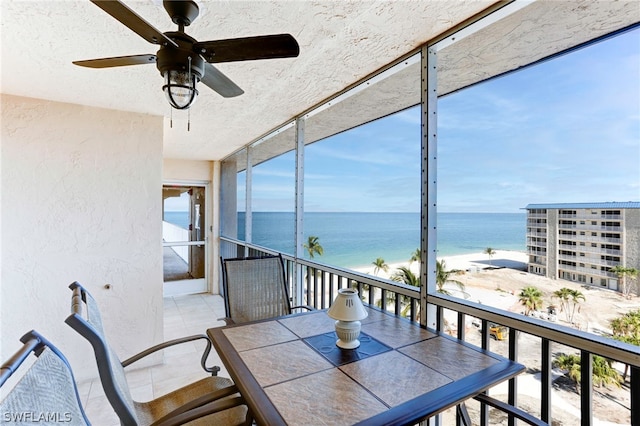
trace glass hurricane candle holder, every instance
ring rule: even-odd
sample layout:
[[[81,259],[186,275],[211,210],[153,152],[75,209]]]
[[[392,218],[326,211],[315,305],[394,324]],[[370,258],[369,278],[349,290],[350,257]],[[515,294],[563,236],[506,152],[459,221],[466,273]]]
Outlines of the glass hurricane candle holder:
[[[328,312],[329,317],[336,320],[335,325],[335,330],[338,337],[336,344],[339,347],[345,349],[356,349],[361,345],[358,339],[361,329],[361,320],[367,317],[368,313],[364,307],[356,289],[340,289],[337,296]]]

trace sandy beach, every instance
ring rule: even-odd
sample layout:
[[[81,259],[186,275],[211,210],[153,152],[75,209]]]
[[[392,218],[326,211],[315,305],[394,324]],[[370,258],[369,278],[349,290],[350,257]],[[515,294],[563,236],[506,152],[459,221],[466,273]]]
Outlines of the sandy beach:
[[[599,287],[587,286],[564,280],[555,280],[526,272],[527,254],[522,252],[498,250],[490,259],[487,254],[479,253],[438,258],[444,260],[446,270],[461,270],[453,277],[465,285],[464,293],[469,300],[517,313],[522,313],[524,309],[517,296],[524,287],[534,286],[543,292],[543,311],[550,305],[559,305],[558,299],[553,297],[553,291],[566,287],[580,291],[585,297],[571,324],[567,321],[564,313],[558,312],[556,323],[603,335],[610,335],[610,321],[631,310],[640,309],[640,297],[634,297],[630,300],[625,299],[620,293]],[[629,388],[624,387],[594,388],[594,425],[629,425]],[[519,361],[528,367],[528,371],[518,379],[523,393],[519,398],[523,405],[535,412],[539,403],[540,387],[539,369],[540,365],[539,339],[527,335],[521,343]],[[580,395],[565,381],[559,381],[553,386],[554,425],[572,425],[579,421]],[[388,278],[401,266],[409,266],[412,272],[419,273],[419,262],[389,264],[388,271],[378,271],[374,274],[374,264],[354,269],[361,272]],[[469,317],[465,325],[469,342],[479,345],[479,335]],[[506,341],[492,342],[491,350],[506,356]],[[574,349],[553,343],[554,353],[569,351]],[[554,378],[563,377],[562,371],[554,371]],[[449,321],[454,324],[456,315],[452,312]],[[616,363],[616,368],[622,371],[624,367]],[[491,392],[499,395],[500,389],[495,389]],[[532,349],[523,353],[523,346]],[[453,285],[444,288],[457,288]]]
[[[469,300],[515,312],[523,312],[523,307],[516,296],[524,287],[533,286],[541,290],[543,294],[543,309],[552,304],[558,306],[559,302],[552,293],[563,287],[579,290],[586,298],[580,305],[580,311],[575,314],[574,322],[580,329],[600,333],[610,333],[609,321],[633,309],[640,309],[640,297],[634,297],[630,300],[625,299],[620,293],[599,287],[582,285],[571,281],[553,279],[525,272],[528,256],[525,252],[498,250],[491,258],[486,254],[480,253],[443,257],[437,260],[444,260],[446,270],[460,270],[453,278],[463,283]],[[419,262],[390,263],[387,271],[379,270],[374,274],[375,265],[353,268],[358,271],[383,278],[389,278],[402,266],[409,267],[412,272],[419,274]],[[564,319],[564,315],[558,314],[558,323],[569,325]],[[445,287],[455,289],[455,285]]]
[[[490,257],[486,254],[482,253],[477,253],[452,256],[439,257],[438,260],[444,260],[447,270],[459,270],[471,272],[477,271],[489,267],[502,267],[525,271],[528,258],[527,253],[516,251],[500,250],[496,250],[495,254]],[[373,264],[351,268],[357,271],[385,278],[389,278],[397,269],[403,266],[410,267],[411,272],[418,273],[419,269],[419,262],[403,262],[387,264],[389,267],[387,272],[381,270],[374,274],[375,267]]]

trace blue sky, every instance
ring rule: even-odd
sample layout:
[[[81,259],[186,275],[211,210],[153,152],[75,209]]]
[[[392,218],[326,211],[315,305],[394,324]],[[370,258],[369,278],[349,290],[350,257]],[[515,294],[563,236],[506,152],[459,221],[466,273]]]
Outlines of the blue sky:
[[[476,86],[439,99],[438,108],[438,210],[445,212],[518,212],[529,203],[572,202],[640,201],[640,28],[535,66]],[[415,212],[420,210],[420,117],[418,108],[412,108],[308,146],[305,153],[305,211],[378,211]],[[255,168],[253,176],[254,194],[253,205],[254,211],[293,211],[293,194],[294,156],[290,153]]]

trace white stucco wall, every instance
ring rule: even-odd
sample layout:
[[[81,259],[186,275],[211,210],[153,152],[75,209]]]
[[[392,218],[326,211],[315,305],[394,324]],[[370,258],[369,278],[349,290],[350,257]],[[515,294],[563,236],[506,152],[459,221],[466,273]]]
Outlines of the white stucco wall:
[[[63,322],[70,312],[70,283],[76,280],[86,286],[100,304],[106,331],[115,350],[122,359],[163,340],[163,326],[161,219],[162,153],[162,118],[154,116],[2,95],[1,149],[2,237],[0,297],[1,332],[0,336],[1,354],[3,360],[17,349],[19,336],[31,329],[36,329],[55,343],[69,358],[78,380],[97,376],[93,354],[88,343]],[[103,287],[106,283],[113,285],[109,291]]]
[[[212,167],[213,162],[209,161],[181,160],[180,159],[163,159],[163,177],[164,181],[211,181]]]

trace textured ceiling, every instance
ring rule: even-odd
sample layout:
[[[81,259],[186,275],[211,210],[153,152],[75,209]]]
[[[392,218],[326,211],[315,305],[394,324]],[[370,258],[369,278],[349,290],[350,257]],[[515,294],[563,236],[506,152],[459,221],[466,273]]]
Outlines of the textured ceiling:
[[[289,32],[299,41],[301,54],[298,58],[215,64],[246,92],[241,97],[225,99],[205,87],[200,87],[200,96],[191,110],[191,131],[187,132],[187,112],[173,111],[173,128],[169,126],[170,109],[161,91],[162,79],[154,65],[146,65],[106,69],[92,69],[73,66],[71,61],[104,57],[155,53],[157,49],[87,0],[51,1],[24,1],[2,0],[0,4],[1,82],[1,93],[165,116],[164,157],[209,160],[219,159],[366,76],[489,6],[496,1],[360,1],[248,1],[226,0],[200,2],[200,17],[185,31],[200,41]],[[160,31],[173,31],[177,28],[170,20],[159,0],[138,1],[128,0],[126,4]]]
[[[632,26],[640,20],[640,4],[637,0],[615,1],[572,0],[568,1],[544,1],[512,3],[499,11],[500,17],[490,16],[459,33],[446,38],[435,46],[437,67],[437,94],[442,96],[507,72],[516,70],[555,54]],[[389,68],[304,116],[304,143],[311,143],[384,116],[414,106],[420,102],[421,86],[421,66],[419,53]],[[254,165],[295,148],[295,129],[291,126],[268,135],[252,146],[250,158]],[[235,156],[238,171],[246,169],[246,151]]]

